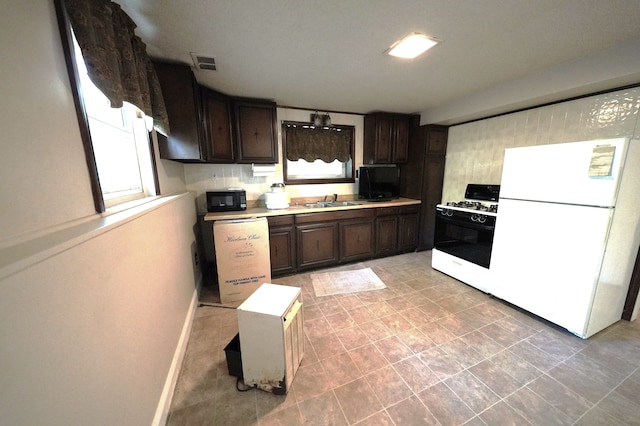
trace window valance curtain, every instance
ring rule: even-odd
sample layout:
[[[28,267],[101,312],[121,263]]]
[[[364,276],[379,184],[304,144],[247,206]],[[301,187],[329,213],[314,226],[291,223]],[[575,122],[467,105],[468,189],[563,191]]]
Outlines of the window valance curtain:
[[[319,159],[327,163],[330,163],[337,159],[341,162],[347,162],[350,158],[352,132],[343,129],[327,128],[315,128],[308,126],[300,126],[290,125],[285,127],[286,135],[286,158],[291,161],[296,161],[300,159],[310,162]]]
[[[154,119],[154,128],[168,135],[169,127],[168,118],[159,82],[152,64],[146,52],[146,46],[134,32],[136,25],[119,5],[108,0],[66,0],[64,3],[76,38],[87,66],[88,74],[92,81],[108,98],[113,108],[122,107],[123,101],[129,102]]]

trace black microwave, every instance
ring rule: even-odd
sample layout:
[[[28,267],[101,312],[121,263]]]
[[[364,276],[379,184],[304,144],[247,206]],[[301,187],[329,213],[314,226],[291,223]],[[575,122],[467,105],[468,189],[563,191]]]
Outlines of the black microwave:
[[[206,192],[206,199],[207,211],[210,212],[241,211],[246,210],[247,206],[246,197],[246,190],[230,188],[229,189],[215,190]]]

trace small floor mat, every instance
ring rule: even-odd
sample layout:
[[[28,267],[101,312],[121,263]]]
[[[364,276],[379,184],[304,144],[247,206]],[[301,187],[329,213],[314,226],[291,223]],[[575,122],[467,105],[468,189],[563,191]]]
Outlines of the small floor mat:
[[[315,295],[319,297],[339,294],[343,294],[382,289],[387,287],[374,272],[369,268],[355,270],[347,271],[338,271],[310,274]]]

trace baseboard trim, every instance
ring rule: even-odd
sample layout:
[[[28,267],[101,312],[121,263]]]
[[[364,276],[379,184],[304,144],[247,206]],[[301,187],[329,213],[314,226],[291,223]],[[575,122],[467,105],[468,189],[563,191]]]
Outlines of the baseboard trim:
[[[177,382],[182,364],[184,359],[194,317],[198,302],[199,285],[194,290],[191,302],[174,355],[156,411],[152,425],[157,426],[166,425],[169,413],[173,395]]]

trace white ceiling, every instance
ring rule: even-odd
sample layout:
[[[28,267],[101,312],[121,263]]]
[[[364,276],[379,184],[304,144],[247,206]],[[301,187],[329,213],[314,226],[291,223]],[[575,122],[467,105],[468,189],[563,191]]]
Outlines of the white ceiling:
[[[375,110],[422,114],[422,122],[450,124],[584,94],[640,82],[640,2],[636,0],[331,0],[318,1],[286,0],[116,0],[138,25],[137,32],[147,44],[149,55],[192,63],[191,52],[215,57],[218,71],[195,71],[198,82],[227,94],[272,99],[280,105],[318,110],[366,113]],[[415,60],[402,60],[385,55],[384,51],[396,40],[415,30],[444,40],[441,44]]]

